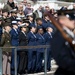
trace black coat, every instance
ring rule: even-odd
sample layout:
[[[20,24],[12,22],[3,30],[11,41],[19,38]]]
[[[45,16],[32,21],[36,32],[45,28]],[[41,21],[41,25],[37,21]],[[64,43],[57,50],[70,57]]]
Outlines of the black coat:
[[[26,37],[23,32],[20,32],[19,37],[19,45],[22,46],[26,46],[28,43],[27,35]]]
[[[22,51],[19,52],[19,66],[18,66],[18,72],[19,74],[24,74],[27,68],[27,64],[28,62],[27,61],[28,61],[28,54],[27,51],[25,51],[25,49],[21,49]],[[27,36],[25,36],[25,34],[23,32],[20,32],[20,34],[19,34],[19,44],[20,46],[26,46],[28,44],[28,39],[27,39]],[[24,50],[24,51],[23,51]]]
[[[55,75],[75,75],[75,53],[73,49],[72,51],[72,49],[67,43],[65,39],[64,39],[59,31],[57,31],[54,36],[51,43],[52,53],[52,55],[56,62],[59,67],[58,70],[57,70]]]

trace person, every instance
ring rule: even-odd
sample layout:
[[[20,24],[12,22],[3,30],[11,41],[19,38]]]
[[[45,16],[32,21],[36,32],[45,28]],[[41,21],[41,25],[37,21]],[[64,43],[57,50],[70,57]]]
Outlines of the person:
[[[12,46],[19,46],[19,32],[18,28],[17,21],[12,21],[12,29],[10,33],[11,35],[11,42]],[[12,59],[11,64],[11,74],[14,75],[14,66],[15,68],[14,63],[14,49],[12,49],[12,57],[11,61]]]
[[[55,73],[54,75],[75,75],[75,69],[74,71],[75,67],[75,53],[74,49],[70,46],[69,42],[63,38],[61,33],[57,30],[54,35],[51,42],[52,56],[55,60],[58,66],[58,68]],[[74,34],[73,35],[72,29],[73,31],[75,26],[74,25],[74,21],[72,21],[65,16],[60,16],[58,19],[58,20],[61,25],[60,25],[67,34],[68,36],[73,38]]]
[[[47,28],[48,26],[49,28],[49,26],[53,28],[54,30],[54,27],[50,21],[49,16],[46,14],[45,13],[42,21],[44,23],[42,24],[45,32]]]
[[[47,32],[43,34],[45,35],[43,35],[45,39],[45,44],[47,45],[51,45],[52,35],[53,29],[51,27],[47,27],[46,31]],[[50,71],[51,69],[51,47],[49,48],[47,48],[47,71]]]
[[[50,7],[49,6],[45,6],[44,14],[48,13],[50,11]]]
[[[11,21],[11,22],[16,20],[17,16],[17,10],[11,10],[10,14],[11,12],[11,16],[9,17]]]
[[[0,16],[0,41],[1,43],[1,39],[3,31],[2,26],[3,28],[2,23],[2,18]]]
[[[28,73],[33,73],[35,71],[36,61],[36,49],[32,48],[33,49],[28,49]],[[36,33],[36,28],[32,26],[33,27],[29,27],[30,31],[27,35],[28,41],[28,46],[36,46],[36,38],[35,31]]]
[[[27,49],[21,49],[19,52],[19,60],[18,73],[21,74],[25,74],[27,71],[28,58],[28,53]],[[19,46],[27,46],[28,44],[27,31],[27,30],[26,26],[23,26],[19,29],[21,29],[21,32],[19,34]]]
[[[5,8],[9,13],[10,10],[15,9],[15,5],[13,0],[8,0],[6,5],[4,6],[4,10]]]
[[[28,14],[33,13],[33,11],[31,7],[31,3],[27,3],[27,5],[24,11],[25,16]]]
[[[5,20],[6,21],[8,17],[8,13],[7,9],[2,9],[2,24],[5,24]]]
[[[43,22],[42,24],[42,18],[37,18],[36,20],[37,28],[43,28],[43,24],[42,26]]]
[[[27,0],[24,0],[22,1],[23,5],[23,11],[24,11],[27,5]]]
[[[42,6],[38,6],[40,7],[34,12],[35,16],[35,19],[40,18],[42,18],[43,17]]]
[[[44,48],[38,48],[37,50],[37,54],[36,67],[36,72],[42,72],[43,70],[42,61],[44,58]],[[37,35],[36,33],[37,41],[36,39],[37,45],[45,45],[45,39],[43,35],[44,31],[43,32],[43,28],[39,27],[38,29],[37,27]]]
[[[3,71],[3,75],[11,75],[11,65],[10,67],[11,61],[11,49],[9,48],[4,48],[2,53],[3,63],[2,61],[3,66],[2,64]],[[5,23],[4,30],[5,30],[3,34],[2,35],[1,42],[1,46],[4,47],[11,47],[11,34],[10,36],[11,26],[10,28],[9,23]]]
[[[27,13],[27,18],[29,21],[29,26],[31,27],[33,27],[31,26],[36,27],[34,18],[32,13],[28,14]]]
[[[21,3],[18,7],[18,11],[17,16],[21,18],[24,18],[25,17],[23,9],[23,5]]]

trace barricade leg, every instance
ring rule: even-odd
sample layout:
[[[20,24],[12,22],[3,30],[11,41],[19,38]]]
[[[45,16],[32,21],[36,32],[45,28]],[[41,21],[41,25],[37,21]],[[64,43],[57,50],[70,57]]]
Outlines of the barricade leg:
[[[2,49],[0,47],[0,75],[2,75]]]
[[[45,52],[44,55],[44,60],[45,64],[44,62],[45,66],[45,75],[47,75],[47,47],[44,52]]]
[[[17,75],[17,49],[16,47],[14,53],[15,51],[14,55],[15,53],[15,64],[14,62],[15,66],[15,75]]]

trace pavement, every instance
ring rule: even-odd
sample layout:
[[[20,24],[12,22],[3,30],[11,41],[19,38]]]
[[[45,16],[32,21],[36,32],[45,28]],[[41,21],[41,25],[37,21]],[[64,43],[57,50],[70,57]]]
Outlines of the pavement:
[[[55,61],[53,60],[51,60],[51,71],[47,72],[47,75],[54,75],[54,73],[56,70],[58,66],[57,66]],[[45,73],[44,72],[40,72],[40,73],[28,74],[22,74],[25,75],[45,75]]]

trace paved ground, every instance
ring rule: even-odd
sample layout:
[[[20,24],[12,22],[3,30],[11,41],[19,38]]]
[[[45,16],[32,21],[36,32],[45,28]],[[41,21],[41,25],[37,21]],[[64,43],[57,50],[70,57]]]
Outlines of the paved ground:
[[[54,73],[56,70],[58,66],[56,64],[54,60],[52,60],[51,63],[51,71],[46,73],[48,74],[46,75],[54,75]],[[45,75],[44,72],[41,72],[41,73],[29,74],[23,74],[26,75]]]

